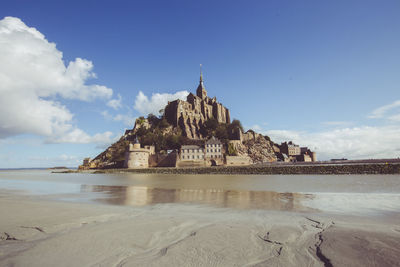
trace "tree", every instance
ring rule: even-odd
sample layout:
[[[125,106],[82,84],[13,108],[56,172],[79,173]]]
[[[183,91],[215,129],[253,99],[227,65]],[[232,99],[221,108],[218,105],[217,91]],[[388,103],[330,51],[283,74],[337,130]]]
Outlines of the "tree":
[[[202,129],[201,127],[201,134],[206,137],[210,137],[214,135],[216,130],[219,125],[218,121],[214,118],[211,118],[204,122]]]
[[[142,125],[144,123],[145,119],[143,116],[140,116],[137,120],[136,118],[136,122],[138,125]]]
[[[227,129],[227,125],[225,124],[219,124],[215,131],[215,136],[219,139],[224,143],[226,143],[229,138],[229,134]]]
[[[244,132],[243,126],[242,125],[240,121],[236,119],[232,119],[234,120],[230,123],[230,129],[234,130],[239,129],[243,132]]]
[[[153,127],[157,127],[159,123],[160,119],[156,116],[152,114],[149,114],[147,118],[147,119],[149,122]]]
[[[170,125],[164,116],[159,122],[158,127],[162,129],[164,129],[170,126]]]
[[[237,151],[236,149],[232,143],[229,143],[228,146],[228,155],[231,156],[237,156],[238,154],[237,155]]]

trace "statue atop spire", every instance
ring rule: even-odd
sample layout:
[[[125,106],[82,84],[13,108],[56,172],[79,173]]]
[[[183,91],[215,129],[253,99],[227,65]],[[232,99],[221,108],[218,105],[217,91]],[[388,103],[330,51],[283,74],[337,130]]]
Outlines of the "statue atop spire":
[[[207,96],[207,91],[205,89],[203,82],[202,65],[201,63],[200,65],[200,82],[198,87],[196,91],[197,96],[201,98],[201,99],[205,99]]]
[[[203,79],[202,70],[202,64],[200,64],[200,83],[203,83]]]

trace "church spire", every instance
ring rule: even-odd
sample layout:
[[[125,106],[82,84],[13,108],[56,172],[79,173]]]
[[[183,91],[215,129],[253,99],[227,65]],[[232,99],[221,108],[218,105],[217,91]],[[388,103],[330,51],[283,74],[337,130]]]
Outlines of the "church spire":
[[[205,89],[203,82],[202,65],[201,63],[200,65],[200,82],[198,87],[196,91],[197,96],[201,98],[201,99],[205,99],[207,96],[207,91]]]

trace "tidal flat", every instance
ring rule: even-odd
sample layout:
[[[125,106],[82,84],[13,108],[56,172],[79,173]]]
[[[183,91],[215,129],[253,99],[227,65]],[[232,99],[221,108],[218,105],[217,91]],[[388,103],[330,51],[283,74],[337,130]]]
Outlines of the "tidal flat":
[[[27,170],[13,171],[0,171],[0,266],[7,266],[181,266],[378,266],[398,266],[400,259],[400,175],[203,175],[118,173],[110,174],[90,174],[86,173],[54,174],[49,171]]]

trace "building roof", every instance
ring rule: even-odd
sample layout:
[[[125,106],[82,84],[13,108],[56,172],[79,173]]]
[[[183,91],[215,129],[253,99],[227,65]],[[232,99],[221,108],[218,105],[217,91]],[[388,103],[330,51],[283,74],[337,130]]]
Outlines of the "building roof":
[[[213,136],[214,137],[212,137],[204,143],[208,144],[222,144],[221,141]]]
[[[199,149],[202,147],[195,145],[182,145],[181,147],[181,151],[183,149]]]

